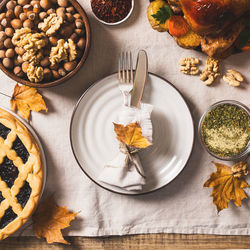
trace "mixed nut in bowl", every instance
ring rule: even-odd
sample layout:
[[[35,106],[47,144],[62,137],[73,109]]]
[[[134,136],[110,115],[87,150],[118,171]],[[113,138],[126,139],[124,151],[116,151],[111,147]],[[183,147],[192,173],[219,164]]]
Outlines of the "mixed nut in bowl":
[[[90,46],[90,26],[85,12],[76,0],[19,0],[15,1],[4,0],[0,6],[0,68],[10,77],[17,82],[34,87],[49,87],[57,85],[69,79],[79,70],[86,60]]]
[[[234,161],[241,160],[248,157],[250,153],[250,110],[244,105],[239,102],[231,100],[224,100],[216,103],[209,107],[209,108],[202,116],[200,120],[199,127],[199,135],[201,143],[208,152],[209,153],[216,158],[221,159],[219,160]]]

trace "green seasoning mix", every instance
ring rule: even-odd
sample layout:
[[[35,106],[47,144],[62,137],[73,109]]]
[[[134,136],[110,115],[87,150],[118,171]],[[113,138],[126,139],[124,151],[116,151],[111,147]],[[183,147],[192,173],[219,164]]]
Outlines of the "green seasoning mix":
[[[201,132],[202,137],[204,142],[209,150],[213,153],[221,157],[228,157],[236,155],[243,151],[246,147],[250,139],[250,118],[248,114],[241,108],[235,105],[227,104],[221,104],[209,111],[205,117],[202,125]]]

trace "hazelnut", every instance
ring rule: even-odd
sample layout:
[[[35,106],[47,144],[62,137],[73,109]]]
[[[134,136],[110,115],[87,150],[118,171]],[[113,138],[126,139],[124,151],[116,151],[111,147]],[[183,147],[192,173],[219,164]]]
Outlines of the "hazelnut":
[[[47,10],[47,14],[49,15],[52,14],[56,12],[55,9],[51,8]]]
[[[52,66],[53,65],[51,65],[48,67],[52,70],[58,70],[59,66],[60,65],[56,64]]]
[[[21,64],[23,63],[23,60],[21,55],[18,55],[17,58],[18,63]]]
[[[27,4],[23,7],[23,11],[26,13],[33,10],[33,6],[29,4]]]
[[[45,12],[40,12],[39,14],[39,18],[42,20],[48,16],[49,15]]]
[[[66,16],[66,20],[69,22],[73,22],[74,20],[74,18],[72,14],[71,13],[67,13],[65,14]]]
[[[77,43],[77,47],[82,50],[83,49],[85,48],[86,42],[85,38],[80,38],[78,42]]]
[[[14,58],[14,66],[16,66],[20,65],[20,64],[17,59],[18,58]]]
[[[71,7],[66,8],[66,11],[69,13],[74,14],[75,12],[75,10],[73,6],[69,6]]]
[[[0,23],[0,31],[3,31],[4,29],[4,28]]]
[[[13,60],[9,58],[4,58],[3,61],[4,68],[5,67],[9,69],[13,68],[14,64]]]
[[[51,0],[41,0],[40,3],[41,7],[46,10],[50,9],[52,7]]]
[[[9,58],[13,58],[15,56],[15,52],[13,48],[9,48],[11,49],[7,49],[5,53],[6,57]]]
[[[15,7],[17,3],[15,2],[17,1],[9,1],[8,3],[7,1],[6,7],[8,10],[12,9],[12,11]]]
[[[33,12],[38,13],[40,12],[40,6],[39,2],[33,5]]]
[[[43,51],[43,55],[45,56],[49,56],[50,54],[50,48],[45,48]]]
[[[60,34],[65,38],[66,38],[70,37],[73,31],[72,27],[69,25],[66,25],[62,26],[62,27],[60,31]]]
[[[20,47],[15,47],[15,51],[17,53],[15,54],[22,55],[25,53],[25,49],[24,49]]]
[[[4,44],[3,41],[0,41],[0,49],[3,49],[4,48]]]
[[[77,19],[76,18],[75,23],[77,29],[81,29],[84,25],[82,20],[81,19]]]
[[[34,24],[33,21],[32,21],[29,19],[25,20],[23,23],[23,27],[26,28],[30,28],[31,29],[32,28]]]
[[[44,72],[43,70],[44,75],[44,79],[48,81],[49,80],[51,79],[52,75],[51,70],[47,68],[44,68]]]
[[[0,31],[0,40],[3,41],[7,38],[7,36],[5,32],[4,31]]]
[[[1,25],[4,27],[8,27],[10,24],[10,19],[6,17],[1,21]]]
[[[49,37],[49,40],[52,46],[56,46],[59,39],[55,37]]]
[[[25,13],[21,13],[19,17],[21,21],[26,21],[24,20],[28,19],[27,14]]]
[[[61,77],[60,76],[59,73],[55,70],[51,70],[53,77],[53,78],[57,79]]]
[[[5,34],[10,37],[12,37],[14,33],[14,29],[9,27],[5,28]]]
[[[15,29],[20,29],[22,26],[22,21],[19,19],[15,19],[11,20],[11,26]]]
[[[11,38],[7,38],[4,42],[4,46],[7,48],[14,48],[14,45],[12,43]]]
[[[27,15],[28,19],[32,20],[32,21],[36,19],[37,16],[36,13],[35,13],[32,11],[28,12]]]
[[[84,30],[82,29],[75,29],[75,33],[79,36],[83,36],[84,34]]]
[[[65,62],[64,65],[64,69],[68,72],[69,72],[75,69],[75,68],[77,64],[77,62],[76,61],[72,61],[70,62]]]
[[[58,5],[61,7],[67,7],[68,5],[68,0],[57,0]]]
[[[16,66],[13,70],[14,74],[18,76],[19,77],[23,77],[24,76],[24,72],[23,72],[21,67],[20,66]]]
[[[56,13],[58,17],[62,17],[64,20],[66,17],[65,12],[65,8],[64,7],[60,7],[56,9]]]
[[[25,73],[27,73],[27,70],[29,66],[29,62],[23,62],[22,65],[22,71]]]
[[[31,1],[29,0],[17,0],[17,2],[18,4],[23,6],[29,3]]]
[[[6,17],[7,17],[11,19],[15,18],[15,15],[13,9],[11,9],[6,12]]]
[[[40,62],[40,63],[42,67],[46,67],[49,66],[50,62],[49,57],[47,57],[43,58]]]
[[[76,19],[80,19],[81,17],[81,15],[77,13],[72,16]]]
[[[1,21],[6,17],[6,13],[1,13],[0,16],[0,21]]]
[[[74,41],[75,44],[78,40],[78,35],[75,33],[73,33],[70,37],[70,39]]]
[[[67,74],[67,73],[64,68],[59,68],[58,71],[59,75],[63,77]]]
[[[23,12],[23,8],[19,5],[17,5],[14,10],[14,13],[17,18],[19,18],[20,14]]]
[[[1,59],[5,58],[5,55],[6,51],[4,50],[0,50],[0,57]]]

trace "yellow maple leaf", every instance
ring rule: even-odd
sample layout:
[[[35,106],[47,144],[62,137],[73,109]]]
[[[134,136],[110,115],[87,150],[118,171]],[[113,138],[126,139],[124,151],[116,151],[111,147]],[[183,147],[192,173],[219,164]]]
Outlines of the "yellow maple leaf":
[[[114,123],[114,129],[117,136],[117,139],[128,146],[138,148],[145,148],[151,145],[151,144],[146,138],[142,136],[142,130],[138,122],[135,123],[131,123],[125,126],[121,124],[118,124]]]
[[[10,102],[11,108],[14,112],[17,110],[19,111],[20,115],[24,117],[25,119],[29,119],[30,115],[30,111],[32,110],[36,112],[43,110],[47,111],[47,108],[45,103],[42,97],[38,92],[37,94],[37,89],[29,87],[24,85],[20,86],[17,83],[16,85]]]
[[[228,207],[228,203],[233,199],[235,206],[241,206],[242,200],[247,197],[243,189],[244,188],[250,187],[250,185],[245,181],[244,176],[248,174],[247,165],[242,163],[242,162],[235,164],[232,168],[226,165],[214,162],[213,162],[217,169],[217,171],[211,174],[209,179],[205,182],[204,187],[213,187],[213,191],[211,195],[213,198],[213,202],[217,207],[217,211],[219,212],[224,209]]]
[[[45,237],[48,243],[54,243],[54,242],[66,244],[71,244],[65,240],[61,232],[61,230],[70,226],[70,222],[74,219],[78,213],[69,212],[66,207],[60,207],[56,205],[52,196],[41,203],[35,213],[32,217],[33,223],[33,229],[36,237],[39,238]]]

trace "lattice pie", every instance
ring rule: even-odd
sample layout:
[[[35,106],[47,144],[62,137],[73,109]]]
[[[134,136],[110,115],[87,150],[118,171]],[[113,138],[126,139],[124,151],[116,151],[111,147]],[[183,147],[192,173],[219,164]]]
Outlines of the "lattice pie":
[[[34,210],[38,202],[41,192],[43,181],[43,172],[39,149],[34,138],[33,137],[22,123],[9,113],[1,109],[0,110],[0,240],[7,237],[23,225]]]

